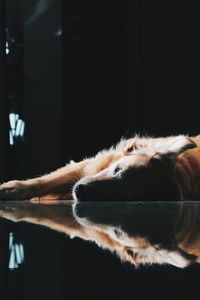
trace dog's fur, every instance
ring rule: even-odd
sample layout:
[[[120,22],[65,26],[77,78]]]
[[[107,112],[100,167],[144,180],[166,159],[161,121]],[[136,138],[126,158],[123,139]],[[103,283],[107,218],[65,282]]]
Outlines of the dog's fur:
[[[47,175],[38,178],[22,181],[11,181],[0,186],[0,199],[5,200],[22,200],[26,199],[45,200],[73,199],[76,203],[114,201],[159,201],[200,200],[200,137],[182,136],[162,138],[135,137],[130,139],[122,139],[116,146],[98,153],[95,157],[85,159],[79,163],[72,162],[60,169]],[[48,218],[42,217],[42,213],[36,214],[32,210],[23,208],[21,212],[15,203],[10,210],[6,204],[0,208],[0,216],[16,221],[24,220],[48,226],[59,231],[63,231],[72,236],[76,236],[97,242],[97,244],[117,252],[122,259],[130,261],[135,264],[144,263],[169,263],[177,266],[184,267],[194,260],[200,260],[200,252],[197,246],[188,245],[191,235],[188,230],[184,229],[185,241],[182,235],[181,226],[182,221],[179,222],[179,231],[175,233],[177,244],[170,249],[163,249],[159,244],[153,245],[148,238],[136,235],[132,236],[123,231],[123,237],[114,231],[109,224],[100,224],[78,216],[68,212],[65,217],[59,218],[56,208]],[[190,228],[188,224],[183,228]]]

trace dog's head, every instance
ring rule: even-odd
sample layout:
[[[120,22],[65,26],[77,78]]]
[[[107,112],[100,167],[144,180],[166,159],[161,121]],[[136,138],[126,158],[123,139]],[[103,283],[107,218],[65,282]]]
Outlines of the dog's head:
[[[95,175],[85,176],[76,183],[73,189],[73,196],[75,200],[84,202],[99,201],[143,201],[150,200],[154,201],[163,200],[179,200],[181,196],[180,188],[176,176],[176,170],[175,166],[177,156],[184,151],[196,147],[196,145],[188,138],[184,136],[177,136],[179,137],[161,138],[156,139],[146,138],[137,138],[123,142],[117,146],[115,150],[116,154],[123,153],[123,155],[120,155],[104,168],[96,173]]]

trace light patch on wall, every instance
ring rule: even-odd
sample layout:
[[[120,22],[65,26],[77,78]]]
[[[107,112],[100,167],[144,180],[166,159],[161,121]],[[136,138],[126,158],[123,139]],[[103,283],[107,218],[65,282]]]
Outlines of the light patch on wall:
[[[8,55],[10,51],[9,49],[8,42],[6,42],[6,54]]]
[[[55,33],[54,35],[57,36],[61,36],[62,34],[62,30],[60,29],[58,29]]]
[[[14,113],[10,113],[9,116],[10,129],[9,134],[9,144],[13,146],[16,142],[18,140],[23,138],[24,136],[25,127],[25,123],[19,116],[19,114]]]
[[[23,243],[19,243],[15,242],[14,236],[13,232],[11,232],[9,238],[9,248],[10,254],[9,265],[9,269],[14,269],[19,268],[19,267],[24,261],[24,248],[22,244]]]

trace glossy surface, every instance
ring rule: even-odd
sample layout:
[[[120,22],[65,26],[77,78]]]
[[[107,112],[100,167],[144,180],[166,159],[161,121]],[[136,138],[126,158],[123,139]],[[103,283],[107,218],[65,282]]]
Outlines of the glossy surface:
[[[157,263],[161,264],[166,263],[183,268],[194,262],[198,262],[200,253],[200,203],[198,202],[139,202],[103,202],[77,203],[70,201],[1,201],[0,204],[0,216],[15,222],[24,221],[44,226],[57,231],[63,232],[72,237],[78,237],[85,240],[91,240],[95,242],[100,246],[118,254],[122,260],[128,261],[136,265],[141,264]]]

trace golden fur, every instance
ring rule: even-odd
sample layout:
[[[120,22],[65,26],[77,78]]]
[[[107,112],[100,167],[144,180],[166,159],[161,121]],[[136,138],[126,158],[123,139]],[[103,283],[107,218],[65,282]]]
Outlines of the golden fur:
[[[56,205],[53,200],[72,200],[76,208],[76,203],[110,201],[155,201],[200,200],[200,137],[190,137],[181,135],[164,138],[135,137],[130,139],[123,139],[115,146],[107,150],[100,151],[95,157],[85,159],[80,162],[71,162],[65,166],[49,174],[37,178],[21,181],[16,180],[0,185],[0,200],[25,200],[29,199],[42,201],[51,200],[45,208],[40,206],[35,207],[31,204],[15,203],[11,205],[5,203],[0,205],[0,216],[16,221],[26,221],[47,226],[53,229],[64,232],[72,237],[76,236],[86,240],[93,240],[100,246],[116,252],[122,259],[137,265],[141,263],[169,263],[181,267],[185,267],[194,260],[200,261],[199,240],[190,233],[188,228],[193,221],[189,220],[187,224],[181,219],[176,235],[177,247],[171,250],[161,248],[157,245],[152,245],[148,239],[141,236],[131,236],[124,231],[120,237],[109,224],[97,224],[85,218],[80,218],[76,214],[76,209],[72,214],[72,204],[65,206]],[[193,246],[189,245],[191,240],[193,241]]]

